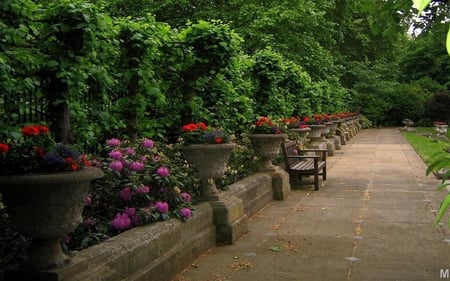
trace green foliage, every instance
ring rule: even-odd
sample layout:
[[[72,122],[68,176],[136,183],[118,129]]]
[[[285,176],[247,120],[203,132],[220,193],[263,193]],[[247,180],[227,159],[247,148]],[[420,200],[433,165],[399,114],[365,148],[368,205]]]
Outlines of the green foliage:
[[[290,61],[284,59],[281,55],[270,48],[266,48],[255,53],[253,57],[254,61],[253,70],[253,77],[255,85],[255,91],[254,98],[256,102],[255,113],[260,115],[271,116],[278,118],[295,115],[311,111],[308,105],[307,94],[311,87],[311,81],[308,74],[302,71],[301,67]]]
[[[252,86],[249,82],[247,71],[249,64],[247,56],[243,55],[240,46],[242,39],[227,25],[219,21],[206,22],[202,21],[195,24],[191,24],[179,34],[186,49],[186,58],[181,68],[183,84],[180,89],[181,103],[186,105],[181,110],[183,123],[194,121],[204,121],[215,127],[222,127],[229,130],[240,131],[253,114],[250,94]]]
[[[39,85],[39,80],[36,74],[38,71],[43,61],[43,55],[38,47],[36,47],[39,35],[39,29],[41,25],[37,20],[35,11],[39,7],[31,1],[27,0],[8,0],[0,2],[0,87],[1,91],[0,96],[0,116],[2,116],[2,128],[7,126],[13,127],[19,123],[18,117],[18,113],[23,110],[23,103],[20,98],[30,93],[34,93]]]
[[[166,29],[165,25],[156,23],[151,16],[137,20],[122,19],[115,22],[118,28],[119,56],[115,68],[121,71],[117,74],[120,83],[115,90],[118,96],[118,108],[119,118],[124,120],[127,125],[127,135],[133,141],[136,139],[138,132],[143,132],[147,136],[155,136],[158,126],[148,119],[146,115],[151,105],[152,110],[157,111],[161,110],[166,102],[165,96],[160,90],[158,83],[154,74],[154,65],[160,53],[159,49],[162,45],[159,33]]]
[[[433,96],[428,102],[426,106],[427,114],[432,120],[437,121],[435,120],[440,120],[445,122],[449,122],[450,120],[450,110],[449,112],[450,104],[450,93],[443,92],[439,92],[434,95]]]

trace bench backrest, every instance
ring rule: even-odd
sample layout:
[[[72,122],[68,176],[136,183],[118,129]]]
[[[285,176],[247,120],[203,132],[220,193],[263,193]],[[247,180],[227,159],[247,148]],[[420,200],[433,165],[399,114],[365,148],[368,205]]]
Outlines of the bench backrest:
[[[283,156],[286,168],[290,168],[292,164],[299,163],[297,162],[301,161],[303,160],[292,158],[288,158],[288,156],[291,156],[298,155],[298,149],[296,141],[290,141],[286,143],[282,143],[281,146],[283,154]]]

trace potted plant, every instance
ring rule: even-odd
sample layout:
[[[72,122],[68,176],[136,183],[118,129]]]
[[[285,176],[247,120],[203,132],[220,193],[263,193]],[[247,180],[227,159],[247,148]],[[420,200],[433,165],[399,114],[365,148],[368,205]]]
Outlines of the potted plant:
[[[102,177],[103,173],[100,169],[92,167],[86,156],[67,145],[56,143],[48,127],[41,125],[24,126],[20,132],[7,132],[0,140],[0,189],[9,217],[19,232],[32,237],[33,241],[29,251],[29,257],[23,267],[39,270],[60,267],[71,260],[62,252],[59,240],[65,234],[73,231],[82,220],[81,216],[84,205],[84,200],[88,193],[91,181]]]
[[[218,191],[216,187],[215,180],[223,176],[225,172],[230,154],[236,145],[230,142],[230,136],[223,130],[209,127],[203,122],[197,123],[190,123],[183,126],[181,130],[181,135],[179,141],[181,144],[180,148],[188,162],[194,165],[198,176],[201,181],[201,193],[204,200],[218,200]]]
[[[274,169],[272,161],[279,153],[280,146],[281,144],[287,136],[286,132],[286,127],[274,121],[267,117],[263,116],[258,118],[256,122],[251,127],[251,132],[248,136],[251,142],[256,155],[260,157],[262,161],[262,164],[260,170],[263,171],[270,171]]]
[[[291,117],[289,118],[284,118],[280,121],[290,130],[288,131],[292,132],[299,146],[299,147],[304,148],[307,135],[308,135],[311,130],[311,128],[304,122],[297,117]]]

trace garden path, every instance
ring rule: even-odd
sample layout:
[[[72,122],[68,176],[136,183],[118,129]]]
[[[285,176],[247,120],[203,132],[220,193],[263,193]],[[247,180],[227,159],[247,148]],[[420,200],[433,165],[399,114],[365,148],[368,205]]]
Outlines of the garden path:
[[[310,281],[339,280],[371,281],[376,280],[437,280],[450,279],[450,230],[446,225],[434,226],[435,212],[445,194],[435,189],[439,181],[432,176],[425,176],[426,165],[402,136],[397,128],[363,130],[332,157],[328,159],[328,182],[317,192],[311,188],[293,189],[286,201],[273,201],[250,220],[249,231],[233,245],[215,247],[200,257],[174,279],[174,281],[239,280],[306,280]]]

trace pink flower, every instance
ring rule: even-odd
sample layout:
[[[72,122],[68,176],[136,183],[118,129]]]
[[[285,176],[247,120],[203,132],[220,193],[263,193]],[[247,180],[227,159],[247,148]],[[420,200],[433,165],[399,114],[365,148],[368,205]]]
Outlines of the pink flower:
[[[96,222],[97,221],[93,218],[86,218],[83,222],[84,225],[87,226],[91,226],[95,224]]]
[[[119,230],[123,230],[129,228],[131,225],[131,221],[129,217],[126,213],[117,213],[115,217],[111,223],[111,225],[114,229]]]
[[[133,171],[140,171],[144,169],[144,164],[141,162],[134,162],[130,164],[129,169]]]
[[[180,215],[184,218],[188,218],[192,216],[192,211],[188,208],[183,208],[179,210]]]
[[[168,212],[169,208],[169,206],[167,202],[158,201],[155,205],[155,209],[159,212],[164,214]]]
[[[127,215],[130,219],[133,224],[137,225],[139,224],[138,217],[136,213],[136,209],[132,207],[133,208],[126,208],[125,210],[125,214],[127,214]]]
[[[153,161],[156,162],[160,161],[161,157],[158,155],[156,155],[153,157]]]
[[[136,189],[136,193],[140,194],[144,194],[149,192],[150,191],[150,187],[146,186],[142,186],[144,187],[139,187]]]
[[[152,149],[154,146],[154,141],[150,139],[144,139],[142,145],[144,148],[148,149]]]
[[[120,161],[114,161],[109,164],[109,168],[113,170],[118,172],[122,170],[123,166],[122,162]]]
[[[170,172],[168,168],[163,166],[161,167],[159,167],[156,172],[158,176],[165,178],[169,176],[170,174]]]
[[[123,200],[127,201],[131,200],[132,194],[132,192],[130,188],[128,187],[125,188],[120,191],[120,196]]]
[[[112,139],[107,140],[107,145],[111,147],[116,147],[120,146],[121,142],[120,140],[116,138],[112,138]]]
[[[122,154],[120,150],[114,150],[112,151],[107,155],[111,158],[115,160],[121,160],[122,158]]]
[[[71,236],[69,234],[65,234],[63,240],[64,244],[69,244],[71,241]]]
[[[87,196],[84,201],[84,205],[86,206],[90,206],[92,203],[92,198],[89,196]]]
[[[130,155],[134,155],[136,152],[134,148],[128,147],[126,147],[124,152],[126,153],[124,154]]]
[[[181,192],[183,193],[180,193],[180,197],[184,202],[189,203],[192,201],[192,197],[189,193],[185,192]]]

